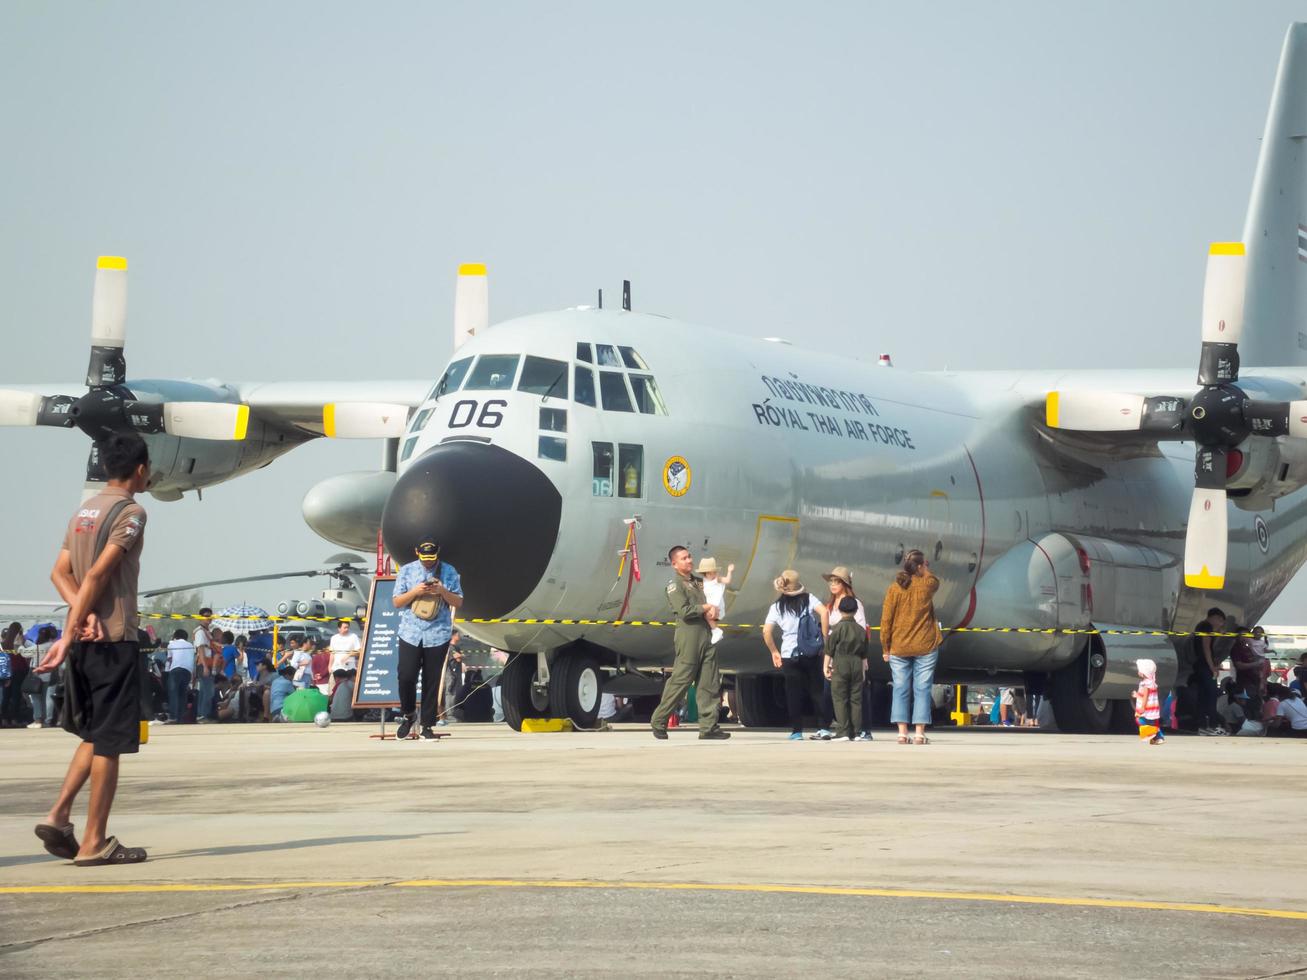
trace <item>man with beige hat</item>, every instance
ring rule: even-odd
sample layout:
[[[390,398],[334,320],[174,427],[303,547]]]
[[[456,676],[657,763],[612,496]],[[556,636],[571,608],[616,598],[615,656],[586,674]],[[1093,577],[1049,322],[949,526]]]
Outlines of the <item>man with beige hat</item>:
[[[651,728],[655,739],[668,739],[667,725],[669,717],[685,695],[691,683],[695,683],[701,740],[725,740],[731,735],[718,727],[721,678],[717,668],[716,654],[710,641],[710,631],[716,625],[717,607],[706,600],[702,580],[692,573],[693,560],[688,548],[676,546],[669,551],[668,557],[675,572],[666,589],[667,598],[676,622],[674,635],[675,657],[671,675],[666,681],[662,698],[651,719]]]

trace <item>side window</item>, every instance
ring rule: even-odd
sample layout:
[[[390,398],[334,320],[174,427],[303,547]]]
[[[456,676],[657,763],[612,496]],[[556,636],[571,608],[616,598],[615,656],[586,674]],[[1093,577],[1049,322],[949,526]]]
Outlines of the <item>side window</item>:
[[[541,407],[539,415],[539,428],[544,431],[567,432],[567,410]]]
[[[475,367],[470,373],[464,390],[511,390],[520,358],[519,355],[482,355],[478,360]]]
[[[625,366],[632,369],[649,370],[648,366],[640,355],[633,348],[623,346],[618,348]]]
[[[576,360],[588,363],[593,363],[591,349],[591,345],[587,342],[578,342],[576,345]]]
[[[613,346],[605,344],[596,344],[597,363],[601,367],[623,367]]]
[[[414,434],[421,432],[434,411],[434,408],[428,408],[422,410],[416,415],[411,423],[409,431]]]
[[[444,394],[458,390],[462,383],[474,358],[468,357],[453,362],[448,366],[444,374],[438,382],[432,392],[431,397],[438,398]]]
[[[574,371],[575,386],[574,391],[574,396],[577,403],[592,407],[596,405],[595,385],[593,371],[587,367],[576,365]]]
[[[416,435],[407,439],[403,446],[400,457],[400,461],[407,461],[413,453],[418,440]]]
[[[565,362],[528,355],[525,359],[521,377],[518,383],[518,390],[549,397],[568,398],[568,366]]]
[[[625,498],[640,498],[643,494],[643,447],[639,445],[619,444],[618,470],[619,482],[619,496]]]
[[[604,443],[592,443],[593,468],[592,473],[592,496],[599,497],[613,497],[613,476],[614,462],[612,445]]]
[[[604,410],[626,412],[634,411],[622,373],[600,371],[600,383],[603,406]]]
[[[644,375],[631,374],[629,377],[637,408],[641,413],[663,415],[668,414],[660,393],[653,377]]]
[[[561,438],[541,435],[539,439],[538,454],[539,458],[554,460],[562,462],[566,462],[566,440]]]

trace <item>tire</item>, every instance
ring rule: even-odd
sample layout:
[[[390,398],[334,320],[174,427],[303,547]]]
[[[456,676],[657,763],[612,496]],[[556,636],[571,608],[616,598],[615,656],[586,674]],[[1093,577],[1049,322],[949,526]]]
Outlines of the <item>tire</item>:
[[[735,703],[739,720],[742,725],[752,728],[781,727],[786,725],[786,714],[783,704],[777,697],[780,679],[779,675],[738,675],[736,679]]]
[[[601,701],[603,678],[596,659],[585,653],[574,652],[556,657],[550,669],[549,694],[549,706],[552,717],[570,719],[576,728],[585,730],[596,729]]]
[[[506,723],[515,731],[521,731],[524,719],[546,717],[547,710],[536,706],[532,688],[536,667],[536,656],[529,654],[518,653],[512,655],[500,676],[501,702]]]
[[[1093,698],[1088,694],[1090,646],[1086,646],[1085,650],[1069,665],[1049,675],[1048,698],[1052,706],[1058,728],[1062,733],[1105,734],[1113,732],[1114,701]]]

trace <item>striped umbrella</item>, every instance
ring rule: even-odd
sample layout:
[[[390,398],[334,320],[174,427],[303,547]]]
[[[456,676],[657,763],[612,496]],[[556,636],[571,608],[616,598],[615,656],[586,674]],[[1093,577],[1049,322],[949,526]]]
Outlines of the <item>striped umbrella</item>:
[[[273,622],[266,610],[256,606],[242,604],[220,610],[212,621],[214,627],[236,633],[249,633],[272,628]]]

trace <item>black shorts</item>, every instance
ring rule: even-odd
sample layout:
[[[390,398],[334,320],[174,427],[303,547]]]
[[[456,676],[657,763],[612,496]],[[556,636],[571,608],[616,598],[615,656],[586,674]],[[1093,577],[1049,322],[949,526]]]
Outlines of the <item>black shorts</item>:
[[[138,752],[141,715],[141,689],[144,676],[142,659],[137,641],[112,643],[72,643],[66,660],[64,729],[92,744],[94,755],[110,757]]]

